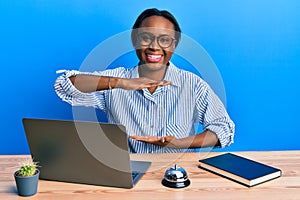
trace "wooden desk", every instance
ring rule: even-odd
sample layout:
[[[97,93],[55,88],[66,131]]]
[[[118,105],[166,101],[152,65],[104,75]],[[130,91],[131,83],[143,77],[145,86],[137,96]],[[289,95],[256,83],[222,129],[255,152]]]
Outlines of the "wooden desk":
[[[28,156],[13,155],[9,156],[4,155],[0,156],[0,200],[23,199],[30,199],[47,200],[51,199],[60,200],[78,200],[107,199],[111,200],[120,199],[142,200],[149,199],[211,199],[215,200],[224,199],[232,200],[235,199],[244,200],[249,199],[262,200],[291,199],[300,199],[300,151],[271,151],[269,152],[235,152],[236,154],[268,164],[281,169],[283,173],[282,177],[251,188],[246,187],[237,183],[210,173],[197,167],[199,159],[219,154],[220,153],[204,153],[170,154],[160,154],[132,155],[133,159],[148,160],[153,162],[149,172],[147,172],[133,189],[124,189],[89,185],[40,180],[37,194],[31,197],[19,197],[16,192],[16,188],[14,180],[13,173],[16,169],[17,163]],[[176,189],[166,188],[160,184],[164,173],[167,168],[171,167],[175,163],[186,169],[192,184],[188,188]]]

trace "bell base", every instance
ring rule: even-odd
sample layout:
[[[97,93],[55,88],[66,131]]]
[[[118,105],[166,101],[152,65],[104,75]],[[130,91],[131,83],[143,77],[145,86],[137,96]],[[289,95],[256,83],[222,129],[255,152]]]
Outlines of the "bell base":
[[[182,188],[186,187],[190,185],[190,181],[188,178],[186,181],[182,182],[170,182],[165,179],[162,180],[162,185],[167,186],[165,187],[176,188]]]

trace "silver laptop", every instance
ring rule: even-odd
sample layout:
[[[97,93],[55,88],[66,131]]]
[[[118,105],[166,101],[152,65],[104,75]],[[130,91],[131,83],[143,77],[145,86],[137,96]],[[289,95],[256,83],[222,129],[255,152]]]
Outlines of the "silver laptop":
[[[130,157],[128,147],[128,137],[124,126],[120,125],[92,122],[42,119],[24,118],[23,123],[26,135],[32,158],[40,164],[40,179],[77,183],[126,188],[132,188],[146,171],[149,167],[151,163],[142,161],[130,161]]]

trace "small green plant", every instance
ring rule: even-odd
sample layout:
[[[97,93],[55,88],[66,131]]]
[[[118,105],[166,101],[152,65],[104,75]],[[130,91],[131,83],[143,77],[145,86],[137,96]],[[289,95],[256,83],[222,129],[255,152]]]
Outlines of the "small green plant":
[[[21,163],[20,162],[20,167],[18,173],[19,176],[33,176],[36,172],[37,166],[38,168],[37,162],[32,161],[34,160],[29,159],[27,160],[26,160]]]

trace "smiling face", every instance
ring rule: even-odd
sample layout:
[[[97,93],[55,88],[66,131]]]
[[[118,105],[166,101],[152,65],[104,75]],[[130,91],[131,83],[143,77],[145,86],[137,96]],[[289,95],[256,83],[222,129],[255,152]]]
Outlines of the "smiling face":
[[[174,25],[167,19],[163,17],[159,16],[153,16],[145,18],[142,22],[138,30],[137,34],[136,53],[140,61],[140,65],[144,71],[160,71],[165,72],[166,68],[166,64],[168,63],[171,58],[176,45]]]

